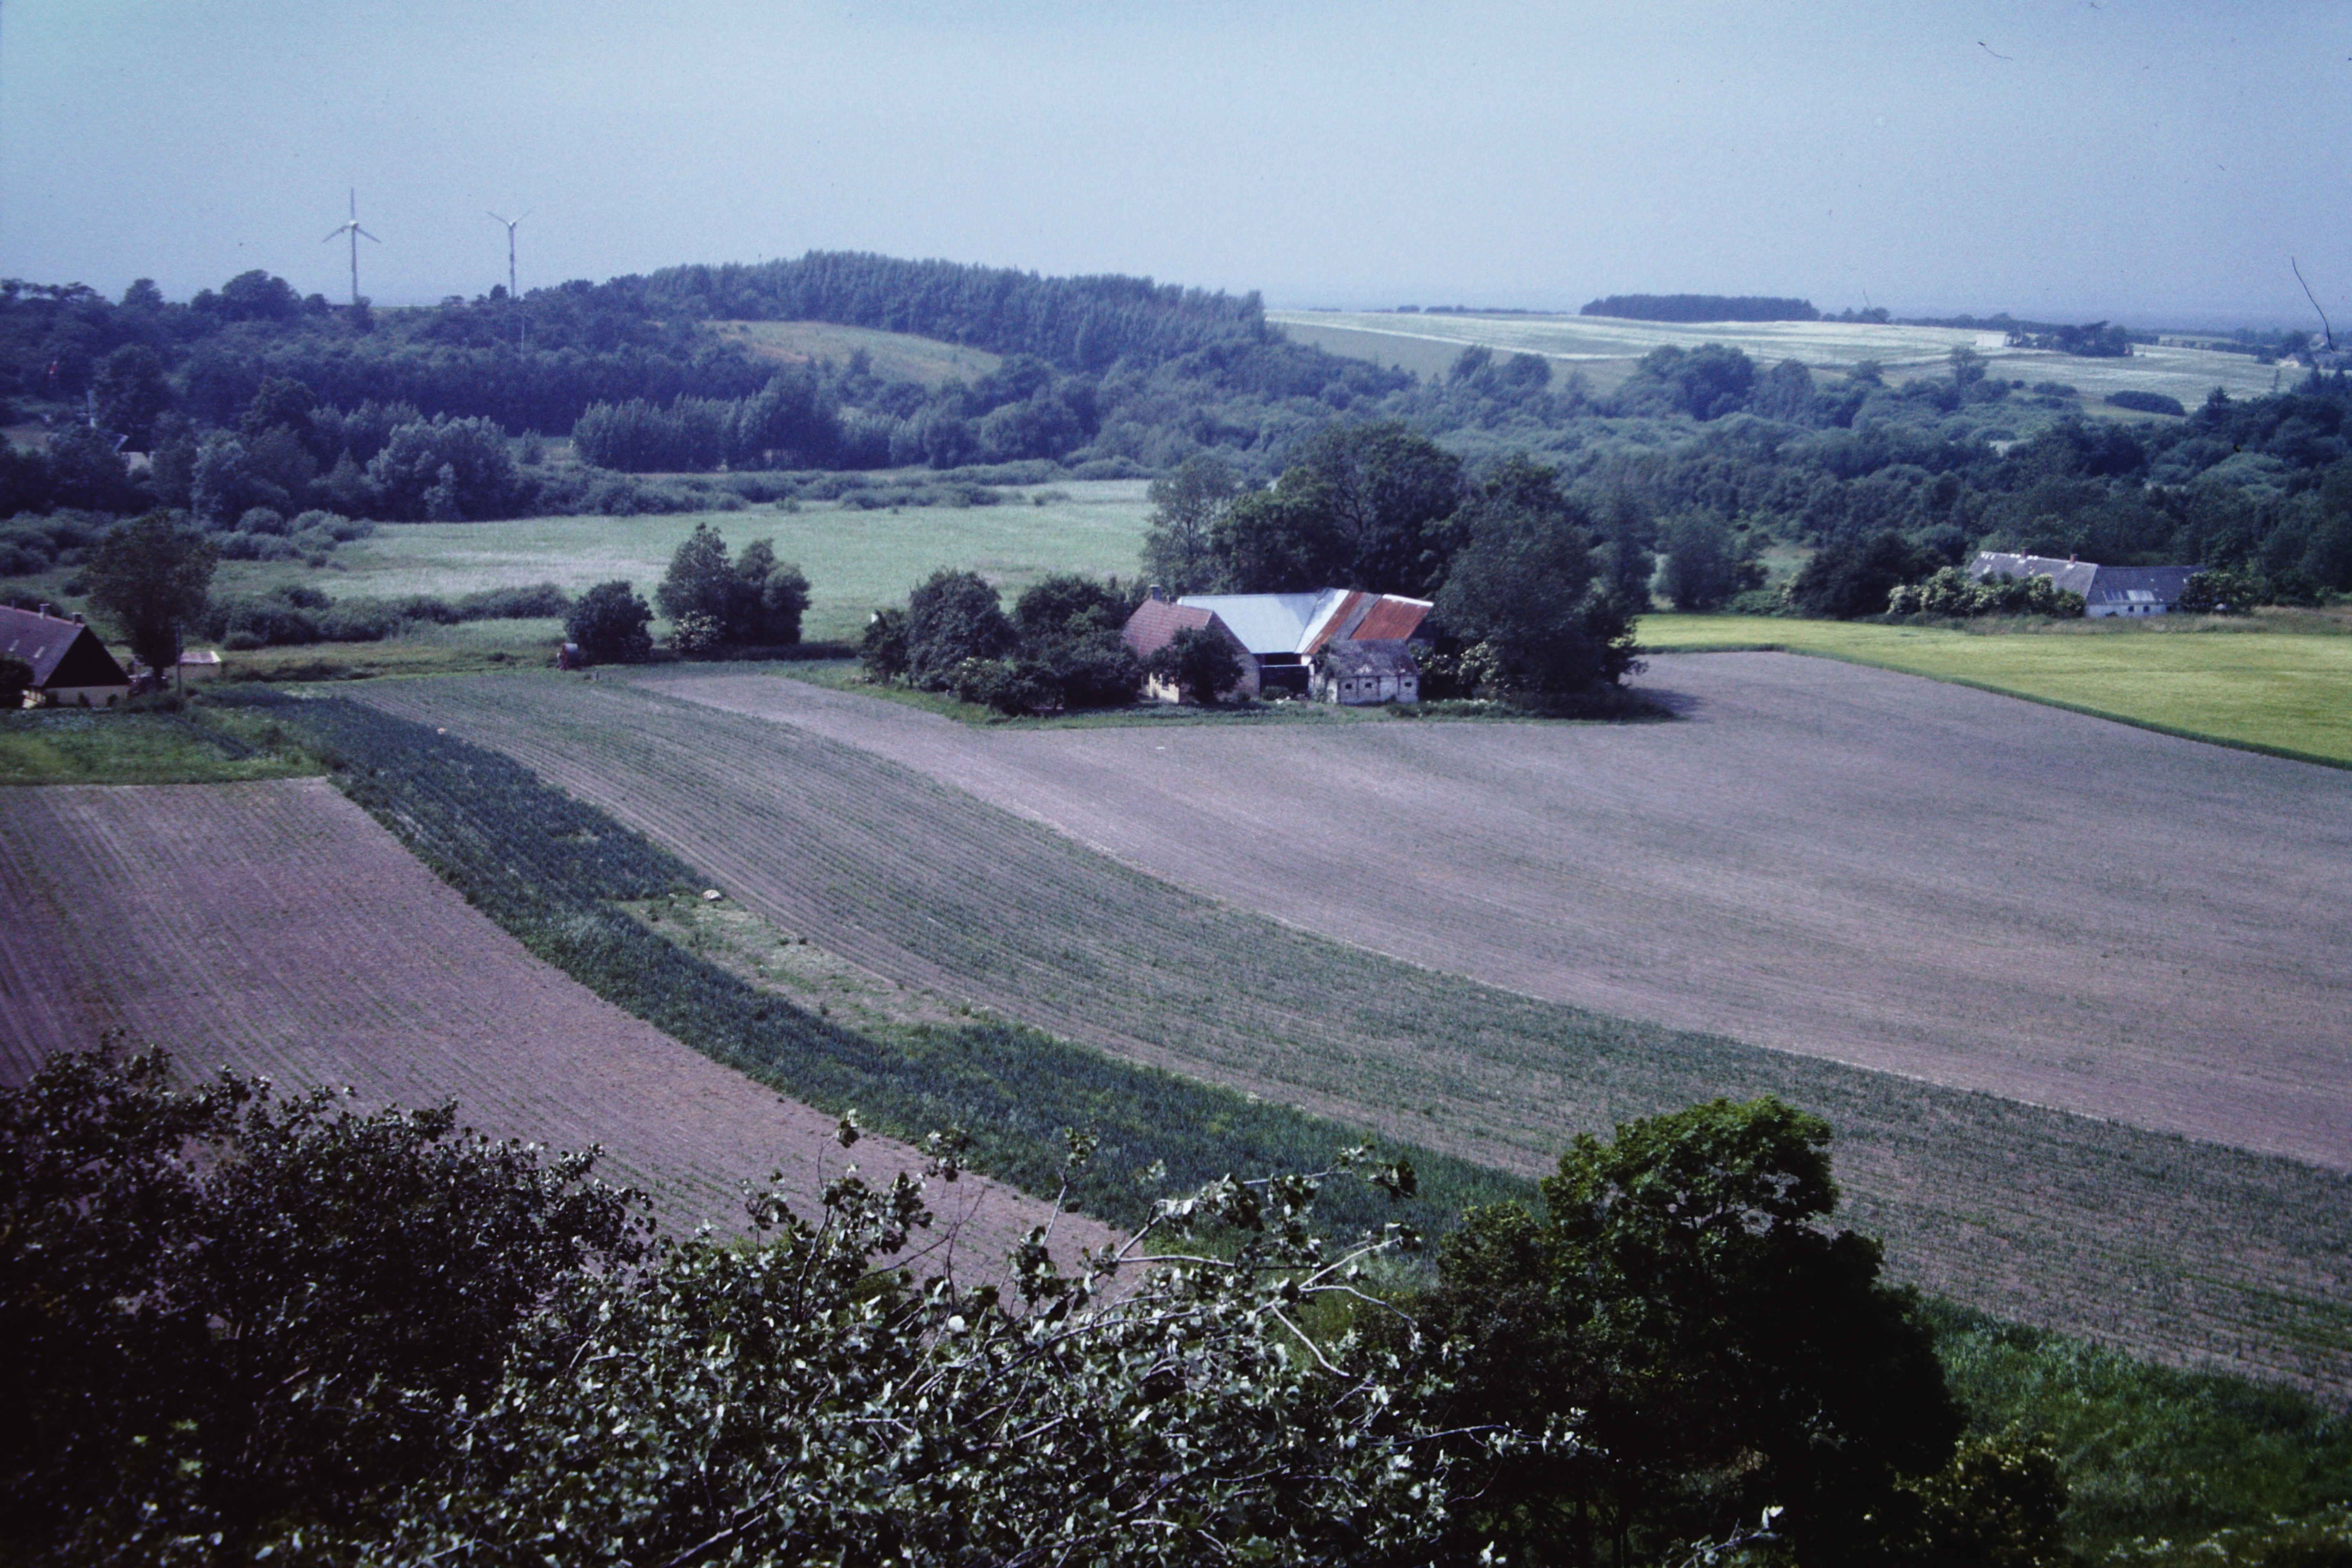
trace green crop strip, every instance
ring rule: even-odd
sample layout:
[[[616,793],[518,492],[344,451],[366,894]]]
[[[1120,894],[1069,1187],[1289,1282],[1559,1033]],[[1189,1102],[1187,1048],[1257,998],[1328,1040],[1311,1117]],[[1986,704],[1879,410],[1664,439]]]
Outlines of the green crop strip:
[[[1097,1132],[1100,1150],[1072,1187],[1078,1207],[1115,1224],[1137,1223],[1158,1191],[1197,1184],[1225,1173],[1314,1167],[1364,1135],[1331,1121],[1109,1057],[1029,1028],[993,1021],[865,1034],[821,1018],[650,931],[617,906],[700,887],[689,867],[500,754],[341,698],[299,699],[259,690],[225,700],[263,712],[306,737],[332,769],[337,784],[477,907],[541,957],[614,1004],[704,1053],[828,1112],[856,1107],[866,1124],[909,1141],[954,1124],[975,1139],[971,1164],[1032,1192],[1050,1194],[1061,1179],[1065,1127]],[[1322,1212],[1334,1227],[1360,1229],[1397,1218],[1433,1233],[1469,1205],[1531,1194],[1531,1184],[1442,1154],[1406,1149],[1421,1180],[1418,1196],[1394,1207],[1351,1184],[1334,1189]]]

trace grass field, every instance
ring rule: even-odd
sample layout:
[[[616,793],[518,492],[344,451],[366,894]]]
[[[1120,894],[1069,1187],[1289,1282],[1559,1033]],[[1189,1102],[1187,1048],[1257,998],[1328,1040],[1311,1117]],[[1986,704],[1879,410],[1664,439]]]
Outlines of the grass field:
[[[0,784],[219,783],[297,776],[318,773],[317,763],[297,749],[284,745],[267,723],[199,710],[182,713],[90,710],[60,709],[0,713]]]
[[[1295,339],[1343,354],[1402,366],[1423,374],[1444,371],[1466,345],[1541,354],[1584,373],[1598,389],[1621,382],[1633,362],[1659,346],[1694,348],[1712,342],[1737,347],[1768,364],[1793,358],[1818,371],[1843,373],[1864,359],[1879,362],[1894,379],[1943,371],[1953,347],[1966,345],[1994,361],[1994,373],[2031,383],[2050,380],[2074,384],[2090,399],[2126,388],[2171,395],[2192,408],[2218,385],[2238,397],[2264,395],[2299,372],[2259,365],[2246,356],[2181,347],[2138,345],[2127,359],[2092,359],[2006,346],[2003,333],[1949,329],[1837,322],[1664,323],[1577,316],[1484,316],[1272,310],[1267,319]]]
[[[971,383],[994,372],[1003,358],[987,351],[907,334],[815,321],[727,321],[709,323],[722,340],[740,344],[754,357],[787,365],[827,359],[844,364],[859,351],[866,353],[875,374],[887,381],[912,381],[933,389],[953,379]]]
[[[1885,1237],[1899,1273],[1982,1309],[2183,1360],[2208,1359],[2352,1393],[2352,1282],[2345,1275],[2352,1181],[2315,1167],[1535,1000],[1333,942],[1187,892],[961,792],[802,729],[682,703],[611,682],[501,678],[365,687],[367,702],[509,752],[566,791],[651,837],[780,929],[807,935],[867,971],[985,1006],[1120,1056],[1510,1172],[1541,1172],[1571,1133],[1717,1094],[1778,1093],[1830,1118],[1853,1224]],[[1376,871],[1356,882],[1359,899],[1390,888]],[[1342,733],[1388,736],[1412,727],[1368,724]],[[1194,727],[1187,737],[1244,733]]]
[[[1644,647],[1661,651],[1779,647],[1970,684],[2179,734],[2352,767],[2352,637],[2342,622],[2316,616],[2273,616],[2266,621],[2122,620],[2063,622],[2022,630],[1962,631],[1769,617],[1655,615],[1642,617],[1637,632]]]
[[[106,1027],[171,1047],[190,1074],[227,1065],[288,1087],[352,1086],[372,1104],[430,1105],[456,1098],[467,1125],[566,1149],[605,1147],[604,1176],[650,1190],[671,1225],[740,1224],[738,1183],[780,1170],[805,1213],[843,1162],[832,1117],[788,1100],[604,1001],[530,953],[323,780],[203,787],[34,789],[0,794],[0,969],[10,1005],[0,1012],[0,1079],[18,1083],[49,1053],[91,1046]],[[1046,1208],[991,1181],[940,1194],[982,1259],[1000,1258]],[[922,1164],[915,1150],[879,1137],[859,1146],[857,1160],[874,1176]],[[1075,1227],[1093,1241],[1108,1233],[1082,1223]]]
[[[1068,482],[1004,491],[1004,503],[987,507],[860,510],[827,503],[806,504],[796,513],[761,508],[740,511],[625,518],[569,517],[493,522],[382,525],[371,538],[342,546],[331,568],[311,569],[297,563],[224,563],[215,580],[216,593],[248,593],[292,581],[317,586],[336,597],[457,596],[478,589],[553,581],[572,593],[613,577],[632,580],[649,599],[677,547],[699,522],[709,522],[733,549],[756,537],[773,537],[779,557],[799,563],[811,581],[813,603],[803,630],[809,640],[854,639],[873,608],[902,602],[908,588],[942,564],[977,570],[1012,595],[1049,572],[1070,571],[1129,579],[1136,572],[1148,508],[1142,481]],[[463,637],[503,637],[501,623],[480,623],[482,629],[447,628]]]

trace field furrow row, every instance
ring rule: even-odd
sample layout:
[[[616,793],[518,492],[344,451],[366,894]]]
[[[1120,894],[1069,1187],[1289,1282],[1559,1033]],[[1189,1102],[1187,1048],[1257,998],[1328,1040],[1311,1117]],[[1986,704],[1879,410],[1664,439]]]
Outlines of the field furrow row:
[[[800,729],[599,684],[527,678],[379,687],[368,701],[509,753],[576,796],[638,829],[784,929],[801,931],[884,976],[971,1000],[1121,1056],[1279,1099],[1409,1142],[1520,1172],[1539,1172],[1574,1133],[1709,1096],[1777,1093],[1831,1119],[1853,1222],[1886,1238],[1891,1262],[1906,1279],[1987,1310],[2189,1361],[2208,1359],[2352,1390],[2352,1334],[2347,1331],[2352,1180],[2300,1163],[1536,1000],[1307,934],[1186,892],[902,767]]]

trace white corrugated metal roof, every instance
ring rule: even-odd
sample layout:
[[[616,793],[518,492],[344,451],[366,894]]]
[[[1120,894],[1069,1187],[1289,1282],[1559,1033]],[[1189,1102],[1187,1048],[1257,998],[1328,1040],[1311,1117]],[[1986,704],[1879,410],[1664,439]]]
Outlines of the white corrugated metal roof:
[[[1325,590],[1318,593],[1182,595],[1176,603],[1210,611],[1227,626],[1253,655],[1294,654],[1302,650],[1308,636],[1325,612],[1345,595],[1341,590]]]

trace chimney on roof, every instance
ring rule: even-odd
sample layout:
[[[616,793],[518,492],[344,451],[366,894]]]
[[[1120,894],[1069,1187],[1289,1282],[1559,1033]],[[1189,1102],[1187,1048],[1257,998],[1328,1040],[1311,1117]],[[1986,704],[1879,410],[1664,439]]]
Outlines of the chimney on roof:
[[[86,625],[84,612],[74,612],[70,617],[73,623],[78,626]]]
[[[41,602],[37,608],[37,614],[44,618],[52,618],[52,605],[47,602]]]
[[[1157,584],[1153,584],[1149,586],[1148,593],[1148,598],[1152,601],[1164,601],[1165,595],[1162,586]]]
[[[2069,560],[2070,564],[2076,563],[2078,558],[2075,552],[2070,552]]]

